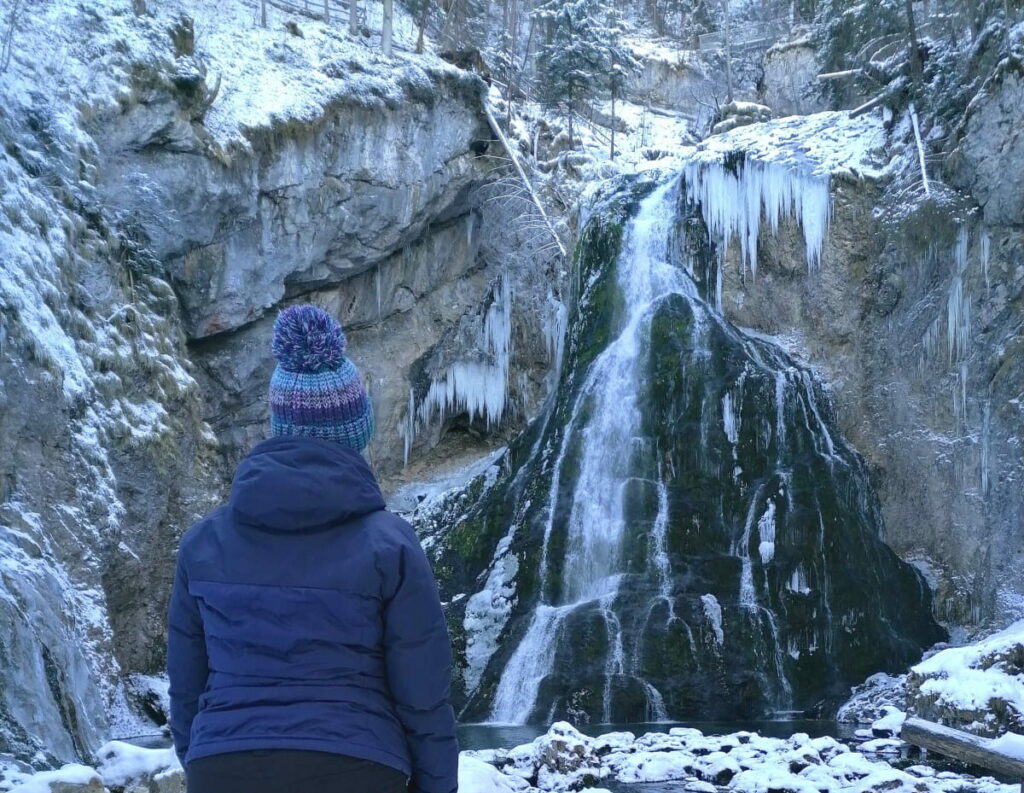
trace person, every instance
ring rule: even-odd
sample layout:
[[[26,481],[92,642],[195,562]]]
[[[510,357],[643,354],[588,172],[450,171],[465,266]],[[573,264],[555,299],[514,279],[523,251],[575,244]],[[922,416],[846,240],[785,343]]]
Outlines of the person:
[[[188,793],[397,793],[456,793],[458,752],[453,711],[449,703],[451,648],[436,584],[429,563],[410,525],[387,510],[373,473],[361,454],[375,429],[372,407],[355,366],[345,355],[346,341],[339,323],[319,308],[304,304],[282,311],[274,325],[273,351],[278,363],[270,384],[271,438],[258,443],[236,469],[228,502],[195,524],[181,540],[168,616],[168,672],[170,684],[170,724],[176,752],[186,770]]]

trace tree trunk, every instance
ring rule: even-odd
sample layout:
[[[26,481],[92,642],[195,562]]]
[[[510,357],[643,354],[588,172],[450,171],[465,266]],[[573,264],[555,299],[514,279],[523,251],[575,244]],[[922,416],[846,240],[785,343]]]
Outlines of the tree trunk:
[[[358,0],[349,0],[349,31],[352,36],[356,36],[359,32],[358,15]]]
[[[261,27],[267,28],[268,24],[267,15],[267,0],[261,0]]]
[[[523,61],[520,70],[525,72],[528,65],[536,27],[536,18],[531,14],[525,51]]]
[[[908,25],[910,68],[912,78],[919,83],[922,75],[922,62],[917,35],[915,18],[913,8],[913,0],[905,0],[905,5]]]
[[[393,29],[394,7],[394,0],[383,0],[382,48],[383,53],[385,57],[391,57],[393,52]]]
[[[984,767],[1010,779],[1024,780],[1024,761],[992,747],[992,741],[988,739],[911,716],[905,723],[900,737],[908,743],[963,762]]]
[[[611,132],[610,155],[610,159],[614,162],[616,153],[615,146],[616,116],[616,92],[613,90],[611,94]]]
[[[325,22],[329,24],[331,21],[330,13],[329,0],[324,0],[324,16]]]
[[[515,65],[516,53],[518,45],[519,13],[518,0],[510,0],[511,5],[510,12],[510,41],[508,59],[508,73],[507,128],[511,133],[511,128],[513,112],[513,104],[518,92],[518,78],[519,72]]]
[[[732,61],[730,0],[723,0],[723,26],[727,89],[727,102],[732,102],[734,97],[733,86]]]
[[[421,0],[422,6],[418,22],[418,34],[416,48],[416,53],[421,55],[424,51],[425,43],[425,31],[428,21],[430,4],[428,0]]]

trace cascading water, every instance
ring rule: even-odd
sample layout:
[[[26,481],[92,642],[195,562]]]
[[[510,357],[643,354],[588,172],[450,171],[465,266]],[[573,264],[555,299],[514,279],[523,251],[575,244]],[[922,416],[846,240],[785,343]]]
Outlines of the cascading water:
[[[699,203],[716,200],[716,192],[685,182],[702,174],[691,169],[658,185],[626,181],[592,214],[578,252],[580,299],[568,329],[562,376],[551,407],[536,432],[510,450],[508,479],[480,492],[474,503],[459,501],[448,541],[453,549],[439,564],[464,565],[493,541],[498,550],[486,571],[487,589],[472,596],[498,618],[481,620],[478,605],[466,610],[463,718],[519,723],[565,717],[580,721],[635,721],[690,717],[723,718],[826,707],[869,673],[906,664],[942,634],[931,618],[928,592],[918,575],[881,543],[878,513],[862,461],[833,429],[830,407],[815,379],[771,341],[732,327],[715,306],[720,233],[752,228],[751,223],[727,221],[724,209]],[[813,239],[807,260],[819,261],[822,230],[812,208],[828,213],[818,182],[778,187],[784,175],[750,168],[766,198],[755,208],[790,208]],[[514,580],[504,573],[516,558]]]
[[[675,213],[675,180],[661,186],[643,203],[626,241],[623,266],[618,268],[618,282],[627,311],[619,337],[596,359],[575,402],[570,423],[563,439],[555,476],[560,476],[569,443],[580,433],[583,453],[568,522],[568,536],[559,604],[541,603],[536,610],[527,633],[510,660],[497,691],[491,716],[495,722],[524,722],[532,711],[540,682],[549,673],[554,657],[549,648],[566,616],[587,603],[599,602],[613,651],[608,654],[606,689],[613,676],[626,674],[621,626],[613,608],[622,569],[623,541],[626,525],[624,493],[634,472],[631,455],[622,453],[644,440],[638,436],[642,419],[637,405],[638,383],[642,376],[641,355],[647,344],[653,306],[667,294],[697,295],[691,280],[678,268],[669,263],[667,253],[669,233]],[[661,695],[650,686],[651,709],[656,717],[665,717]],[[650,573],[665,578],[665,560],[656,553]],[[553,525],[558,507],[556,489],[552,489],[548,525]],[[610,692],[606,690],[603,703],[605,721],[610,720]],[[654,525],[655,534],[663,536],[667,515]],[[580,419],[584,409],[594,417],[586,424]],[[549,531],[545,535],[544,558],[548,555]]]

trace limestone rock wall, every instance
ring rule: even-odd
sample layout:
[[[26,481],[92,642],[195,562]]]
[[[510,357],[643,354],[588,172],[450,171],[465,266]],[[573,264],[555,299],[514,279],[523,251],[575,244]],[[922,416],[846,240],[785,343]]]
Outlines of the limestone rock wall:
[[[937,616],[951,626],[999,625],[1021,613],[1024,597],[1019,571],[1024,563],[1024,539],[1020,532],[1024,507],[1020,489],[1024,412],[1021,408],[1021,319],[1024,270],[1020,265],[1021,237],[1018,227],[985,225],[972,220],[959,224],[941,216],[914,220],[911,234],[892,232],[874,212],[881,190],[876,184],[850,182],[837,185],[832,223],[820,271],[808,275],[797,254],[804,242],[796,229],[764,244],[756,282],[742,280],[734,263],[725,268],[723,308],[736,323],[785,338],[823,373],[832,390],[842,431],[856,449],[867,458],[882,506],[887,542],[904,558],[917,563],[937,590]]]

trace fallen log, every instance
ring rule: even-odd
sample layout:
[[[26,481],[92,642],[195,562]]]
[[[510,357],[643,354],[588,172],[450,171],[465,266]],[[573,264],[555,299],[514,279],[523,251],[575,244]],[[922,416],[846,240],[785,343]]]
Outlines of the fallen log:
[[[1024,785],[1024,761],[992,748],[992,740],[911,716],[904,723],[901,734],[902,740],[912,745],[950,757],[962,762],[982,767]]]

